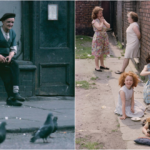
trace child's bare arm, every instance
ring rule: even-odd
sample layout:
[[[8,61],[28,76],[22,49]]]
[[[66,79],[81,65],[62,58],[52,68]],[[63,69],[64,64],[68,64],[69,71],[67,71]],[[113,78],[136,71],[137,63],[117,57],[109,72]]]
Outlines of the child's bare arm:
[[[148,133],[147,132],[148,126],[147,122],[143,128],[142,127],[142,131],[146,136],[150,137],[150,134]]]
[[[126,117],[125,108],[125,100],[126,102],[125,97],[125,93],[122,91],[120,91],[120,95],[122,103],[122,114],[123,114],[121,118],[119,119],[124,119],[122,120],[126,119],[127,115]]]
[[[142,76],[146,76],[150,74],[150,71],[147,70],[147,65],[145,65],[144,68],[140,74]]]
[[[134,113],[134,91],[132,95],[131,108],[131,112]]]

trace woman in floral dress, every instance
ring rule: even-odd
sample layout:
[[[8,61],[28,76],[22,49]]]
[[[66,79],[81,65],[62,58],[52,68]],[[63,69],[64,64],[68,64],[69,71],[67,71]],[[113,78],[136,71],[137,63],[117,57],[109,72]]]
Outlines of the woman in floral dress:
[[[110,28],[110,24],[104,19],[103,14],[103,8],[102,8],[98,6],[97,6],[93,9],[92,13],[92,17],[93,21],[92,20],[93,29],[95,33],[93,37],[92,44],[92,55],[96,56],[95,57],[95,67],[96,65],[95,70],[101,72],[103,71],[100,69],[104,69],[109,70],[109,68],[105,67],[104,62],[104,56],[102,55],[107,54],[109,54],[109,43],[108,36],[106,32],[107,29]],[[99,59],[100,61],[101,66],[99,68]]]

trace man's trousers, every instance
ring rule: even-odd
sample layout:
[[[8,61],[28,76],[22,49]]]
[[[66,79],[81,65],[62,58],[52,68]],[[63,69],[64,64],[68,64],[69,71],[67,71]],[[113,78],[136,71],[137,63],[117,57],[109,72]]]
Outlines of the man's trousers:
[[[0,76],[4,83],[4,84],[8,97],[11,96],[13,96],[13,86],[19,86],[19,69],[18,65],[15,60],[12,59],[10,63],[9,64],[5,63],[0,63]]]

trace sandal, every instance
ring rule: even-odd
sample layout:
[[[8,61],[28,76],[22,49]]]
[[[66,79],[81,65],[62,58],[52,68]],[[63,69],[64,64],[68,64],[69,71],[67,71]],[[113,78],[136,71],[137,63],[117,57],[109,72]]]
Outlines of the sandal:
[[[100,70],[97,70],[95,67],[95,71],[102,72],[101,68]]]
[[[117,74],[122,74],[124,72],[122,72],[118,70],[119,71],[114,72]]]
[[[110,70],[109,69],[109,68],[101,66],[100,65],[100,69]]]

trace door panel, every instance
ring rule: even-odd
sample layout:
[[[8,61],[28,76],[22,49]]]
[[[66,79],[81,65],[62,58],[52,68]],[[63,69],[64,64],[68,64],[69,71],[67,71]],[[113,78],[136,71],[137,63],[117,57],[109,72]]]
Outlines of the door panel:
[[[110,23],[110,2],[108,1],[101,1],[101,6],[104,10],[103,11],[103,15],[107,22]]]
[[[34,43],[36,47],[35,52],[35,63],[37,67],[36,78],[36,86],[35,84],[36,90],[36,95],[67,95],[69,96],[74,95],[74,2],[72,1],[40,1],[37,5],[37,9],[36,14],[37,20],[36,29],[34,29],[35,35],[36,35],[36,39]],[[58,20],[48,20],[48,4],[57,4],[58,6]]]

